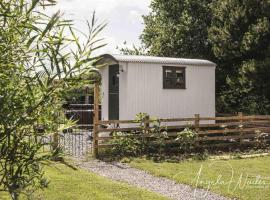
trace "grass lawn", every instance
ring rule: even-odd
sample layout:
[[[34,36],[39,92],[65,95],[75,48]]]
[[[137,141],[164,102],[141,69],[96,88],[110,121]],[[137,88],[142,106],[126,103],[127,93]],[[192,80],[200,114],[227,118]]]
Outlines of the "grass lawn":
[[[172,163],[166,162],[160,163],[156,163],[150,160],[140,159],[135,159],[129,164],[132,166],[149,172],[154,175],[170,178],[180,183],[188,184],[196,187],[205,188],[228,197],[235,197],[244,200],[266,200],[270,198],[270,156],[266,157],[262,157],[246,159],[220,160],[192,161],[184,161],[181,163]]]
[[[129,186],[126,184],[118,183],[85,171],[83,170],[74,170],[62,164],[53,164],[53,167],[46,167],[46,177],[48,177],[50,181],[49,187],[43,191],[37,192],[33,198],[35,200],[140,200],[144,199],[147,200],[152,199],[159,200],[163,200],[167,199],[160,196],[150,192],[144,190]],[[9,200],[6,194],[0,192],[0,200]]]

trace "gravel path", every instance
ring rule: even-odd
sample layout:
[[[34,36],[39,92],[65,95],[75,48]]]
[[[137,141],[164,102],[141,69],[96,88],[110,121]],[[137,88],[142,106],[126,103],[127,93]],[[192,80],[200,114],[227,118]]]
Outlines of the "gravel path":
[[[79,165],[83,168],[100,175],[114,180],[119,181],[126,182],[131,185],[146,189],[150,191],[158,193],[171,199],[178,200],[229,200],[226,198],[218,195],[201,189],[194,189],[189,186],[177,183],[171,180],[165,178],[155,177],[144,171],[133,168],[125,164],[120,163],[116,162],[112,163],[107,163],[100,161],[96,160],[92,160],[87,162],[79,161]]]

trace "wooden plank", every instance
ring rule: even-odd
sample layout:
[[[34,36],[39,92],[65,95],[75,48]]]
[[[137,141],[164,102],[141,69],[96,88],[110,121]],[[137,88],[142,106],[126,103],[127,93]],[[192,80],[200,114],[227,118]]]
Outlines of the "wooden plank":
[[[107,136],[97,137],[97,140],[100,140],[98,141],[103,140],[111,140],[115,138],[123,138],[127,137],[132,138],[142,138],[143,136],[143,135],[136,135],[132,134],[134,135],[129,135],[115,136]],[[151,137],[149,136],[144,136],[145,137]]]
[[[99,128],[98,131],[101,132],[123,132],[136,131],[143,130],[139,127],[133,127],[129,128],[107,128],[109,129]]]
[[[233,116],[229,117],[201,117],[200,120],[209,121],[213,120],[218,121],[223,121],[236,120],[240,120],[239,116]],[[269,119],[270,121],[270,115],[261,116],[251,115],[249,116],[243,116],[243,120],[267,120]]]
[[[173,118],[169,119],[159,119],[161,123],[162,122],[184,122],[187,121],[185,122],[193,121],[196,119],[194,118]]]
[[[270,124],[270,120],[266,120],[262,119],[263,120],[255,120],[257,119],[253,120],[245,123],[265,123]]]
[[[224,123],[220,123],[206,124],[199,124],[199,126],[197,127],[202,128],[208,128],[221,127],[219,128],[226,127],[235,126],[240,125],[240,122],[228,122]],[[171,126],[167,126],[168,131],[169,130],[174,129],[181,129],[189,127],[189,128],[193,128],[196,126],[193,124],[187,124],[187,125]]]
[[[242,139],[254,138],[254,139],[259,135],[255,134],[247,134],[245,135],[239,135],[227,136],[223,136],[207,137],[200,137],[196,139],[199,141],[221,141],[226,140],[239,139],[243,138]]]
[[[257,115],[253,118],[260,120],[270,120],[270,115]]]
[[[223,123],[219,123],[207,124],[200,124],[199,127],[202,128],[208,128],[219,127],[223,127],[236,126],[240,125],[240,122],[227,122]]]
[[[240,129],[226,129],[222,130],[211,130],[201,131],[197,134],[202,135],[217,134],[235,133],[239,133],[240,131]],[[270,128],[268,127],[257,127],[255,128],[245,128],[241,131],[246,132],[264,131],[270,131]]]
[[[101,125],[116,124],[135,124],[133,123],[137,124],[141,123],[135,120],[108,120],[106,121],[99,121],[98,124]]]

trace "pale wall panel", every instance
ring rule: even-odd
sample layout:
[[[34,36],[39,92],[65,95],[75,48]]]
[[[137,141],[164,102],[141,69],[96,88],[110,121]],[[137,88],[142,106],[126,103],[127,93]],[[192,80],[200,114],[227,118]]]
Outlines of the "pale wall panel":
[[[129,63],[126,72],[120,72],[120,119],[133,119],[136,114],[140,112],[144,112],[148,113],[152,116],[163,118],[192,117],[196,114],[200,114],[203,116],[215,116],[215,67],[190,66],[186,66],[186,85],[187,89],[184,90],[180,89],[163,89],[163,80],[162,65],[157,64],[135,63]],[[120,64],[124,66],[124,63]]]

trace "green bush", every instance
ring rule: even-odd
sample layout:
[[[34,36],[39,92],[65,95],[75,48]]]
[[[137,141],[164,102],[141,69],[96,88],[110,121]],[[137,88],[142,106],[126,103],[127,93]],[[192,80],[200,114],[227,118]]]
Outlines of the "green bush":
[[[156,144],[158,149],[157,149],[160,156],[163,152],[164,152],[166,144],[165,141],[168,137],[167,128],[166,126],[162,125],[159,119],[155,119],[152,123],[153,124],[150,130],[150,133],[151,137],[155,138],[155,144]],[[152,145],[147,145],[150,146]]]
[[[111,153],[116,156],[122,157],[127,156],[136,156],[141,155],[142,151],[142,142],[134,137],[133,134],[122,132],[116,132],[114,133],[113,134],[113,139],[109,142],[114,145],[113,146],[111,149]]]
[[[189,128],[185,128],[184,130],[178,133],[177,134],[176,142],[177,141],[179,142],[179,146],[180,150],[184,151],[186,153],[190,152],[194,147],[196,140],[197,134],[193,130]]]

